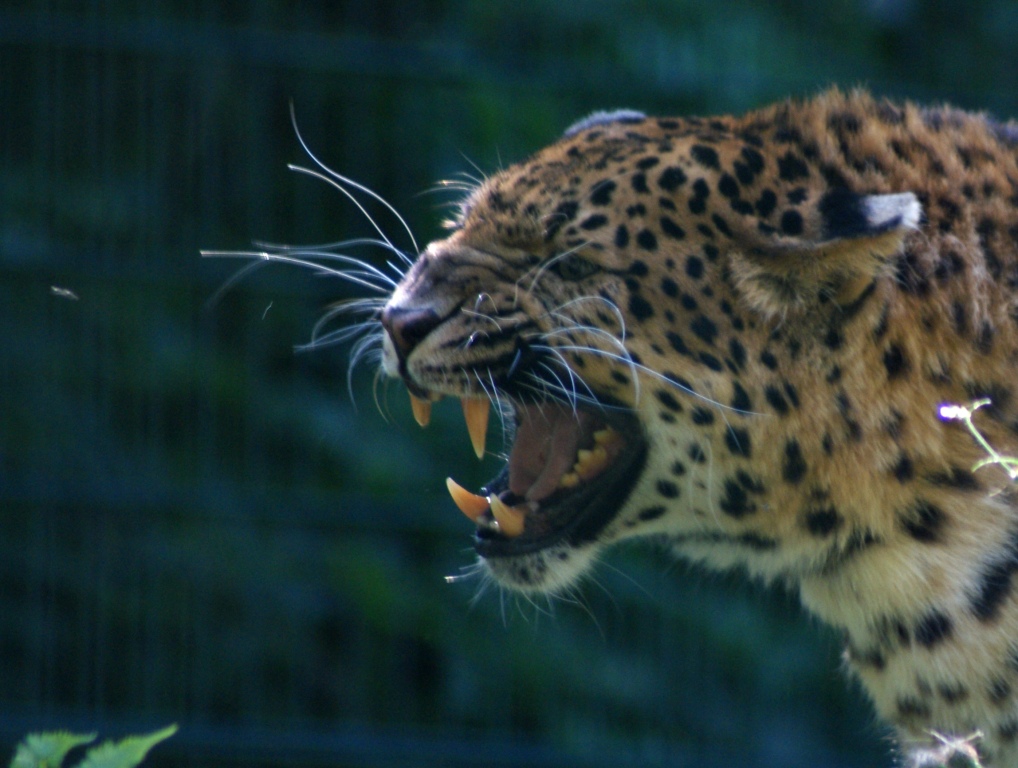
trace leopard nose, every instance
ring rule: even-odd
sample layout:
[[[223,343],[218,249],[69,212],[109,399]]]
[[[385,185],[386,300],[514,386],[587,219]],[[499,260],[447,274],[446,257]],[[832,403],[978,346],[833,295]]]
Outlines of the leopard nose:
[[[400,359],[406,360],[412,351],[441,321],[439,315],[430,309],[406,308],[388,306],[382,311],[381,323],[389,335]]]

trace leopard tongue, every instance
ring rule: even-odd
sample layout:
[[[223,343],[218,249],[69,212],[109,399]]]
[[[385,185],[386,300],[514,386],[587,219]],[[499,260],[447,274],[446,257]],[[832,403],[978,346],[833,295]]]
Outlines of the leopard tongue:
[[[587,441],[594,427],[594,419],[582,411],[576,412],[562,404],[550,403],[539,406],[528,406],[520,410],[515,439],[509,459],[509,489],[515,496],[525,498],[529,501],[542,501],[559,488],[562,477],[573,468],[579,446]]]

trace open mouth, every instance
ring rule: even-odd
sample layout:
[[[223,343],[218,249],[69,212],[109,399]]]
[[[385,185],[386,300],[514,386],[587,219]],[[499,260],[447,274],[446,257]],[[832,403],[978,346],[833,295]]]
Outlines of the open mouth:
[[[476,494],[447,479],[447,486],[456,506],[477,525],[475,548],[484,557],[514,556],[536,551],[561,543],[576,545],[594,539],[615,516],[629,494],[646,458],[646,443],[637,418],[629,410],[570,404],[549,400],[536,403],[514,403],[508,421],[513,422],[512,439],[508,460],[502,471]],[[484,455],[490,401],[486,399],[462,399],[468,432],[478,458]],[[415,418],[423,426],[429,421],[431,401],[410,394]]]

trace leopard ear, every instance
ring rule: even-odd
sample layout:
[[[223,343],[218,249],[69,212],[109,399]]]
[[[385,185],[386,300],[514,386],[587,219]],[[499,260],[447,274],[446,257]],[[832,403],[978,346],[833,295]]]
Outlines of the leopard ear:
[[[755,228],[731,228],[737,246],[730,259],[731,275],[743,298],[756,310],[767,316],[786,315],[824,301],[833,301],[842,306],[850,306],[866,292],[877,277],[886,271],[890,258],[900,251],[906,235],[919,227],[923,209],[914,193],[863,195],[844,189],[827,191],[815,204],[787,210],[782,217],[780,231],[760,221]]]

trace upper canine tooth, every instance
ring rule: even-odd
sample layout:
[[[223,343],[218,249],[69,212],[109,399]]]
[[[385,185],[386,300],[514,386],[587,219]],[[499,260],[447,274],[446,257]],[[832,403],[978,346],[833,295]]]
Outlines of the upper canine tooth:
[[[456,506],[470,519],[476,522],[481,515],[490,508],[487,498],[472,493],[461,486],[450,477],[446,481],[447,488]]]
[[[489,413],[491,404],[487,398],[463,398],[461,402],[470,439],[476,455],[480,460],[484,457]]]
[[[417,397],[411,393],[410,398],[413,414],[416,421],[421,427],[426,427],[430,421],[431,410],[432,406],[431,402]]]
[[[488,499],[492,513],[499,526],[499,531],[506,537],[513,538],[522,534],[525,524],[526,506],[510,507],[503,502],[493,493]]]

